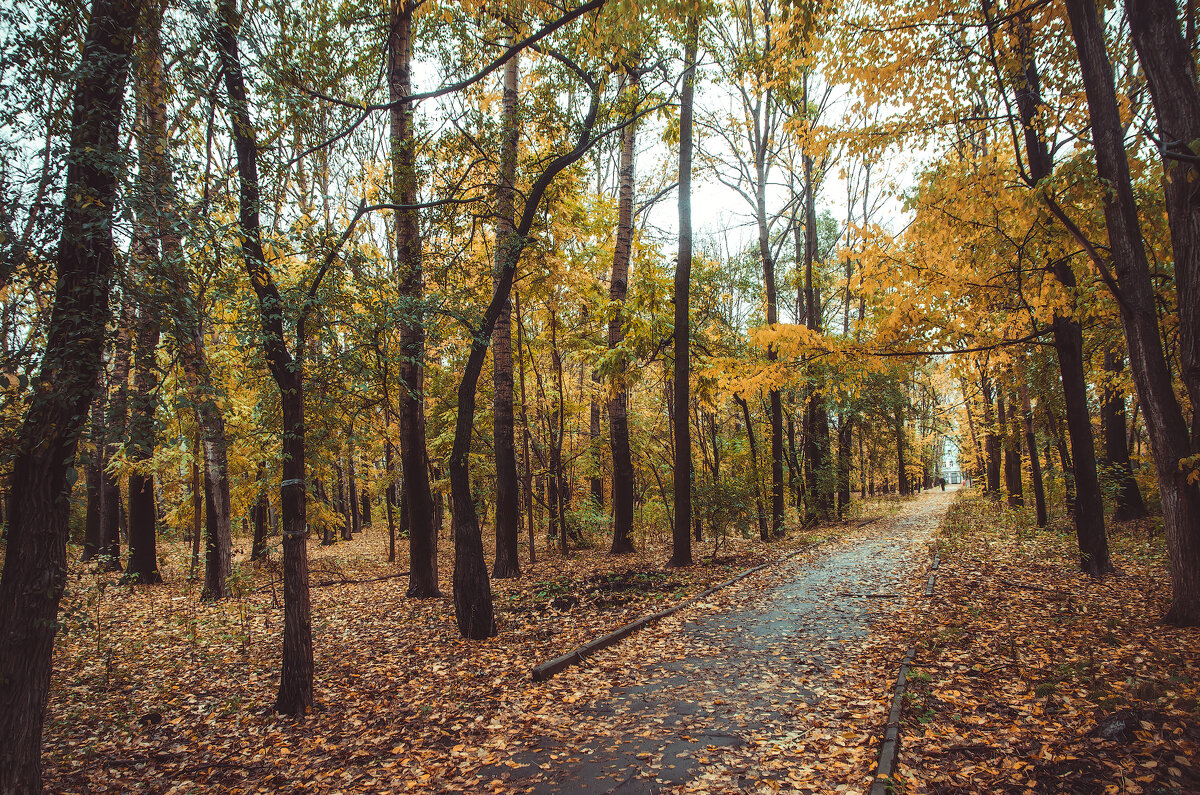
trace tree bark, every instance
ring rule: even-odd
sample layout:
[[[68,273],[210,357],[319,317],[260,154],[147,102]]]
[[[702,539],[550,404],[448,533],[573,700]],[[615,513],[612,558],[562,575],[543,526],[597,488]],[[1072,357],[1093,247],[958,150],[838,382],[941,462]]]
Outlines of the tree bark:
[[[690,287],[693,255],[692,226],[692,183],[694,88],[699,26],[698,11],[693,9],[688,18],[683,66],[685,71],[680,103],[680,128],[678,182],[678,250],[673,289],[674,309],[673,352],[673,428],[674,438],[672,555],[667,565],[675,567],[686,566],[693,564],[691,542],[688,530],[692,514],[692,463],[690,427],[687,418],[691,398],[690,387]]]
[[[997,429],[998,428],[994,411],[994,397],[991,379],[985,374],[981,374],[981,391],[984,401],[984,413],[985,435],[984,444],[986,456],[986,491],[993,499],[998,499],[1000,494],[1001,444]]]
[[[225,79],[239,178],[239,227],[244,265],[257,298],[263,335],[262,344],[270,371],[280,390],[283,464],[281,494],[282,511],[284,608],[283,650],[280,683],[274,709],[281,714],[303,716],[313,704],[313,656],[307,548],[303,367],[304,315],[297,322],[296,359],[288,352],[284,335],[281,296],[268,269],[262,247],[259,213],[260,197],[257,168],[257,139],[252,125],[236,37],[237,12],[233,0],[219,0],[220,23],[215,30],[218,53]]]
[[[412,93],[411,72],[414,0],[390,0],[387,73],[391,101],[396,103],[391,110],[391,153],[394,201],[409,208],[395,211],[395,233],[400,271],[399,292],[405,319],[400,325],[401,347],[399,413],[401,441],[401,466],[408,503],[410,570],[408,596],[417,598],[440,597],[437,569],[437,541],[429,480],[423,402],[423,366],[424,352],[422,243],[417,209],[416,152],[413,131],[413,103],[401,100]]]
[[[1022,377],[1019,386],[1026,447],[1030,463],[1032,486],[1034,490],[1036,523],[1038,527],[1046,527],[1048,519],[1044,488],[1032,415],[1032,408],[1027,384]]]
[[[1151,446],[1160,488],[1173,589],[1167,621],[1189,626],[1200,625],[1200,485],[1186,482],[1190,472],[1179,463],[1191,454],[1187,425],[1175,395],[1160,336],[1152,280],[1140,230],[1124,144],[1124,134],[1114,89],[1112,68],[1105,49],[1104,32],[1093,0],[1067,0],[1066,4],[1082,72],[1089,107],[1098,174],[1108,187],[1103,193],[1105,218],[1117,281],[1121,318],[1133,375]]]
[[[119,316],[105,420],[106,440],[100,483],[100,514],[102,549],[108,571],[122,571],[120,529],[123,507],[122,492],[118,476],[109,468],[126,438],[128,413],[128,385],[132,349],[129,297],[123,300]]]
[[[1196,189],[1200,173],[1194,144],[1200,137],[1200,86],[1191,47],[1181,34],[1176,3],[1171,0],[1126,0],[1125,4],[1131,35],[1150,89],[1164,154],[1165,200],[1172,243],[1178,309],[1181,374],[1192,408],[1191,453],[1200,452],[1200,194]]]
[[[138,6],[128,0],[96,0],[92,6],[72,96],[74,100],[54,298],[38,382],[17,437],[10,481],[6,554],[0,582],[0,793],[35,793],[41,790],[41,738],[49,685],[58,606],[67,578],[66,544],[76,448],[102,365],[102,345],[109,316],[109,283],[115,260],[112,237],[113,209],[123,166],[118,133]]]
[[[628,423],[628,402],[629,398],[627,364],[623,355],[618,355],[614,361],[613,383],[608,404],[610,445],[612,453],[613,499],[613,539],[610,554],[626,554],[634,551],[631,535],[633,514],[633,472]],[[608,325],[608,351],[614,351],[620,347],[624,338],[624,305],[627,297],[633,230],[634,158],[636,139],[636,124],[631,122],[623,129],[619,173],[618,218],[609,298],[612,313]],[[639,86],[637,72],[630,69],[627,90],[636,96]],[[686,426],[687,416],[686,409],[682,418]]]
[[[1129,452],[1126,441],[1127,425],[1124,396],[1120,391],[1109,386],[1103,390],[1101,401],[1101,416],[1105,450],[1104,459],[1115,487],[1115,506],[1113,520],[1118,521],[1128,521],[1142,518],[1147,515],[1147,510],[1131,468]],[[1106,370],[1115,377],[1124,370],[1123,358],[1115,353],[1106,351],[1104,361]]]
[[[519,493],[514,434],[513,366],[511,324],[511,300],[502,306],[492,333],[493,371],[493,434],[495,458],[496,552],[492,576],[498,579],[520,577],[519,548],[520,520]],[[519,60],[514,56],[505,63],[502,114],[502,134],[497,202],[496,265],[493,274],[493,286],[509,264],[503,259],[513,254],[516,242],[513,238],[514,227],[516,166],[519,133],[518,104]]]
[[[760,534],[760,541],[770,541],[770,533],[763,500],[761,494],[761,484],[755,438],[748,402],[740,396],[735,394],[733,399],[741,406],[746,426],[750,451],[751,467],[756,509]]]

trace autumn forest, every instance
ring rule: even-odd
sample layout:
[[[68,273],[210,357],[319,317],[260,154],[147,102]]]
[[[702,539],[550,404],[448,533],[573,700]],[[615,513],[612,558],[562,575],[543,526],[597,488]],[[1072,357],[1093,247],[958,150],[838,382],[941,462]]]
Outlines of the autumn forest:
[[[789,591],[787,571],[831,571],[830,599],[863,599],[863,642],[817,691],[848,703],[819,745],[781,745],[776,713],[733,719],[760,732],[717,768],[713,742],[684,752],[691,778],[674,780],[657,746],[626,749],[675,791],[858,791],[884,776],[886,705],[904,647],[916,648],[912,685],[900,734],[925,732],[896,775],[913,791],[1126,791],[1152,784],[1103,772],[1154,761],[1155,784],[1186,791],[1200,776],[1185,758],[1196,745],[1200,590],[1200,114],[1195,8],[1169,0],[850,0],[433,0],[175,3],[170,0],[15,0],[0,10],[0,556],[0,794],[51,791],[575,791],[547,737],[569,745],[576,708],[628,686],[602,677],[695,654],[696,609],[740,616]],[[986,651],[1027,685],[1012,697],[1044,718],[1127,706],[1158,734],[1087,752],[1091,767],[1052,768],[1057,756],[1003,773],[958,771],[969,737],[944,754],[948,692],[975,649],[952,657],[964,619],[1009,621],[969,635],[1011,639]],[[1106,701],[1099,664],[1034,669],[1012,641],[1065,633],[1085,647],[1106,636],[1133,701]],[[530,690],[529,669],[648,614],[666,629],[609,639],[619,655]],[[1095,609],[1012,627],[1070,590]],[[1010,602],[941,611],[933,583],[940,560],[947,597],[971,606],[995,582]],[[1162,675],[1126,670],[1125,652],[1161,660]],[[513,743],[535,736],[528,787]],[[781,640],[765,656],[806,655]]]

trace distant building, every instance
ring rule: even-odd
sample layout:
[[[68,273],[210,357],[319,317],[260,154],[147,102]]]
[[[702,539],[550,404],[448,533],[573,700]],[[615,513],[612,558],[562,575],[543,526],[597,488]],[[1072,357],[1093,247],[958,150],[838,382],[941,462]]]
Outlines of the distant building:
[[[953,439],[945,438],[943,442],[943,452],[940,467],[940,477],[944,478],[947,484],[957,485],[963,482],[963,477],[960,467],[958,457],[959,451],[956,443]]]

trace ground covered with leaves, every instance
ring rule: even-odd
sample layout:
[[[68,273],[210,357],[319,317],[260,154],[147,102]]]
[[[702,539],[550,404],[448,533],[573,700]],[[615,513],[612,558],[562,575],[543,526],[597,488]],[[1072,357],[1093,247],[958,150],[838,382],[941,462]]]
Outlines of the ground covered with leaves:
[[[907,629],[918,641],[901,734],[899,788],[908,793],[987,792],[1154,793],[1200,792],[1200,731],[1196,702],[1200,691],[1200,630],[1171,627],[1161,623],[1170,595],[1160,523],[1153,520],[1110,527],[1110,542],[1120,574],[1097,581],[1079,573],[1074,533],[1063,523],[1042,531],[1033,527],[1028,511],[1006,509],[1000,504],[968,492],[954,505],[939,535],[941,562],[928,612],[916,615]]]
[[[311,545],[317,712],[301,720],[279,717],[269,711],[277,685],[282,615],[278,566],[235,565],[235,598],[216,604],[199,602],[199,583],[187,581],[185,545],[163,545],[164,586],[118,587],[115,576],[80,566],[73,571],[63,603],[44,745],[46,790],[52,792],[366,792],[389,788],[434,791],[478,791],[487,783],[479,770],[507,760],[507,751],[537,726],[540,717],[593,697],[567,678],[537,686],[529,680],[531,667],[650,612],[686,598],[749,567],[816,546],[855,528],[855,521],[802,533],[772,544],[729,537],[716,558],[685,570],[666,570],[667,550],[652,538],[634,555],[613,558],[600,549],[576,550],[567,558],[545,550],[521,579],[494,581],[499,636],[482,643],[462,641],[455,630],[450,592],[451,545],[443,538],[440,565],[443,599],[407,599],[403,564],[386,564],[386,536],[378,527],[330,548]],[[896,504],[885,500],[862,505],[859,516],[894,513]],[[711,548],[708,542],[697,545],[698,558]]]

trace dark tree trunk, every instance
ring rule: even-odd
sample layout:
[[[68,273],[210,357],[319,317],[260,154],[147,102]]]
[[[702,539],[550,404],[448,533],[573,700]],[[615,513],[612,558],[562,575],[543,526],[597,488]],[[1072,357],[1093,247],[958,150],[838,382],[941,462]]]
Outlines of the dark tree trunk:
[[[351,536],[345,540],[352,540],[354,533],[361,533],[362,529],[360,510],[360,500],[356,461],[357,456],[353,423],[348,430],[348,450],[347,459],[348,503],[347,507]]]
[[[1075,516],[1076,497],[1075,488],[1074,470],[1067,442],[1056,421],[1053,411],[1048,407],[1046,414],[1049,430],[1053,437],[1063,471],[1064,483],[1064,501],[1065,509],[1068,515]]]
[[[146,2],[138,34],[141,38],[135,89],[140,110],[137,128],[141,196],[137,199],[136,216],[144,239],[135,243],[135,262],[141,267],[136,292],[140,302],[134,361],[134,389],[130,400],[129,451],[135,470],[129,477],[129,559],[126,579],[146,583],[162,582],[157,566],[155,485],[153,475],[147,470],[156,446],[155,419],[158,383],[157,351],[160,339],[163,290],[160,285],[169,275],[180,254],[180,243],[172,203],[174,193],[166,153],[168,149],[165,78],[162,57],[161,29],[165,4],[160,0]],[[157,267],[159,260],[171,263],[164,269]]]
[[[106,434],[105,450],[100,482],[100,503],[101,547],[108,571],[122,571],[120,529],[123,507],[122,492],[117,474],[108,469],[112,460],[119,452],[127,433],[128,382],[131,360],[131,324],[129,299],[126,298],[120,311],[105,422]]]
[[[678,180],[678,250],[673,290],[674,306],[673,359],[673,430],[674,438],[672,555],[667,565],[677,567],[693,564],[691,542],[687,531],[692,511],[692,477],[690,428],[687,419],[690,402],[690,285],[693,254],[692,249],[691,187],[693,148],[694,77],[698,40],[698,12],[694,11],[689,15],[684,57],[684,79],[680,103],[680,130]]]
[[[493,435],[495,456],[496,552],[492,576],[499,579],[520,576],[519,550],[520,521],[519,488],[515,451],[511,315],[511,302],[504,302],[492,333],[493,365]],[[518,106],[519,60],[515,55],[505,63],[499,184],[497,194],[496,265],[493,275],[494,282],[509,265],[504,259],[513,254],[518,244],[513,238],[515,205],[514,191],[519,133]]]
[[[1036,523],[1038,527],[1046,527],[1048,520],[1045,493],[1040,464],[1037,451],[1037,441],[1033,423],[1032,408],[1027,384],[1022,380],[1019,386],[1024,426],[1025,444],[1030,463],[1032,485],[1034,490]]]
[[[252,509],[253,525],[253,538],[250,559],[255,562],[267,558],[267,549],[266,545],[269,529],[269,503],[267,495],[266,474],[266,465],[260,462],[258,466],[257,475],[259,486],[259,495]]]
[[[1194,145],[1200,137],[1200,84],[1191,46],[1181,33],[1176,3],[1171,0],[1126,0],[1125,4],[1132,38],[1150,89],[1161,138],[1164,143],[1165,199],[1173,250],[1179,321],[1181,376],[1188,394],[1192,410],[1191,453],[1200,452],[1200,193],[1195,189],[1200,176]],[[1190,533],[1193,545],[1200,543],[1199,532],[1193,523]],[[1193,5],[1187,4],[1190,25]],[[1200,521],[1193,513],[1192,522]]]
[[[393,564],[396,560],[396,533],[395,510],[395,495],[396,489],[395,478],[393,445],[388,437],[384,443],[385,467],[388,483],[384,501],[388,528],[388,562]],[[389,429],[391,422],[387,422]]]
[[[612,452],[613,494],[613,531],[612,554],[632,553],[634,549],[631,536],[633,513],[633,472],[628,423],[628,401],[627,366],[624,356],[617,356],[613,377],[613,387],[608,406],[610,444]],[[609,298],[615,308],[608,324],[608,350],[613,351],[620,347],[624,338],[624,306],[627,295],[633,231],[634,158],[636,139],[636,124],[630,122],[623,131],[620,164],[617,228]],[[627,90],[636,96],[639,89],[637,73],[633,70]],[[686,426],[687,416],[686,410],[682,418]]]
[[[1115,488],[1115,508],[1113,517],[1115,521],[1128,521],[1142,518],[1147,515],[1146,507],[1131,468],[1129,452],[1126,441],[1127,425],[1124,395],[1118,390],[1106,386],[1102,393],[1101,406],[1102,431],[1104,436],[1105,452],[1104,459]],[[1121,373],[1124,367],[1123,358],[1113,352],[1107,352],[1104,359],[1105,369],[1115,377]]]
[[[998,421],[1003,434],[1004,477],[1007,502],[1010,507],[1020,507],[1024,505],[1021,449],[1020,448],[1020,435],[1017,429],[1016,411],[1014,406],[1005,402],[1005,392],[1002,387],[997,396]]]
[[[1172,603],[1166,619],[1184,625],[1200,625],[1200,485],[1186,482],[1191,473],[1178,464],[1191,453],[1187,425],[1177,401],[1159,332],[1152,279],[1143,244],[1124,146],[1124,132],[1114,90],[1112,68],[1105,49],[1104,31],[1092,0],[1067,0],[1066,4],[1082,72],[1089,107],[1098,174],[1110,188],[1103,192],[1106,225],[1118,283],[1120,313],[1132,370],[1158,476],[1173,586]],[[1095,564],[1108,564],[1107,557]]]
[[[853,430],[851,414],[843,410],[840,420],[838,429],[837,476],[838,489],[837,518],[842,520],[849,505],[850,494],[851,447]]]
[[[1098,577],[1109,569],[1106,532],[1087,401],[1087,388],[1084,369],[1081,325],[1072,315],[1062,315],[1056,312],[1053,317],[1052,326],[1063,388],[1068,427],[1076,470],[1063,472],[1067,482],[1068,508],[1074,519],[1083,569]],[[1036,119],[1042,104],[1040,93],[1040,78],[1031,42],[1028,17],[1021,15],[1014,19],[1022,68],[1020,75],[1014,80],[1017,103],[1022,123],[1028,166],[1028,182],[1034,187],[1051,176],[1053,165],[1052,156]],[[1076,285],[1075,275],[1068,260],[1061,258],[1051,263],[1050,269],[1067,293],[1074,295]],[[1036,452],[1031,448],[1030,457],[1036,463]]]
[[[492,330],[503,306],[508,302],[520,252],[519,248],[508,261],[509,265],[500,275],[480,325],[472,334],[472,344],[457,395],[457,411],[454,438],[449,466],[454,528],[455,564],[453,578],[456,622],[463,637],[475,639],[490,637],[496,631],[490,586],[478,520],[470,491],[469,456],[476,404],[476,393]],[[543,195],[556,175],[580,159],[592,143],[589,137],[596,121],[599,101],[598,93],[594,90],[581,137],[575,149],[554,159],[531,185],[514,239],[523,248],[538,211]]]
[[[432,497],[429,481],[423,402],[423,367],[424,351],[422,244],[420,235],[418,211],[413,206],[418,202],[415,141],[413,135],[413,103],[399,100],[411,95],[412,19],[417,3],[412,0],[391,0],[387,49],[387,73],[391,100],[396,103],[391,110],[391,158],[393,170],[393,200],[411,208],[395,211],[395,236],[401,272],[399,290],[406,321],[400,324],[401,349],[399,411],[401,442],[401,466],[408,503],[410,566],[408,596],[417,598],[440,597],[437,569],[437,536],[434,524]]]
[[[93,560],[102,551],[102,540],[100,511],[101,489],[101,469],[103,465],[104,423],[106,390],[103,383],[103,367],[96,388],[96,396],[91,405],[90,439],[91,445],[85,469],[87,501],[86,506],[84,543],[81,560],[85,562]]]
[[[761,482],[755,438],[748,403],[744,398],[735,394],[734,399],[742,409],[748,437],[755,502],[761,541],[770,541],[770,533],[761,492]]]
[[[513,300],[517,322],[517,345],[521,400],[523,461],[524,467],[523,479],[530,565],[536,564],[536,532],[534,510],[534,489],[530,447],[531,442],[526,399],[524,353],[524,335],[520,307],[520,294],[514,285]],[[592,402],[593,414],[593,426],[599,428],[598,405],[594,398]]]
[[[244,266],[255,291],[263,334],[262,344],[270,371],[280,391],[283,467],[281,484],[284,610],[283,647],[280,684],[274,709],[281,714],[303,716],[313,704],[313,657],[307,547],[303,370],[304,314],[298,318],[296,359],[288,352],[283,331],[282,299],[267,266],[262,247],[259,213],[260,197],[257,169],[257,143],[252,125],[236,37],[237,12],[232,0],[219,0],[220,21],[215,30],[217,48],[225,81],[239,177],[239,228]]]
[[[6,554],[0,582],[0,793],[35,793],[41,790],[41,737],[50,679],[58,606],[67,578],[66,548],[71,486],[68,477],[102,363],[102,345],[109,316],[109,283],[115,260],[112,238],[112,214],[124,161],[119,156],[118,130],[137,12],[136,2],[97,0],[92,6],[75,85],[61,237],[57,260],[54,304],[50,317],[38,381],[46,387],[34,391],[17,437],[10,479]]]
[[[155,416],[158,382],[156,358],[160,334],[160,324],[154,316],[158,310],[155,306],[142,309],[139,325],[135,363],[134,390],[132,394],[129,433],[130,459],[138,467],[148,467],[156,445]],[[134,471],[129,478],[129,559],[125,579],[146,584],[160,583],[162,579],[157,567],[156,524],[156,506],[153,474],[148,471]]]
[[[900,496],[908,496],[911,492],[907,472],[907,466],[905,452],[904,413],[903,406],[898,403],[894,408],[894,431],[897,450],[897,469],[898,489]]]
[[[199,431],[197,433],[192,449],[191,482],[192,515],[191,534],[191,557],[189,567],[189,580],[194,580],[198,572],[200,543],[203,530],[202,520],[203,516],[204,496],[204,482],[200,460],[203,454]]]
[[[984,444],[986,456],[986,485],[985,492],[995,499],[999,499],[1000,491],[1001,447],[1000,438],[997,432],[998,428],[994,411],[994,399],[991,379],[986,375],[981,375],[981,391],[984,401],[984,409],[985,437]]]

